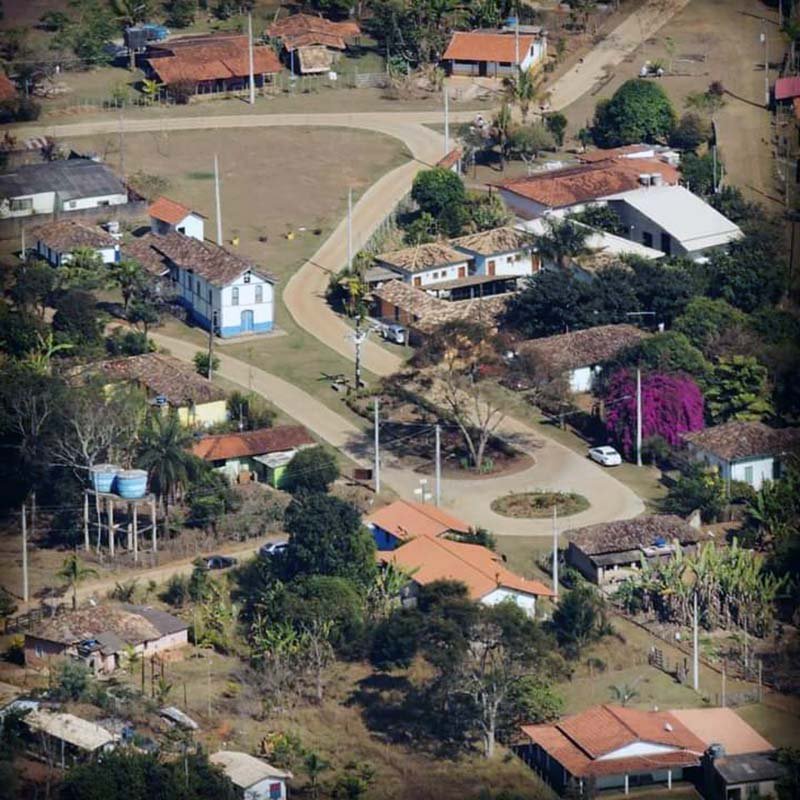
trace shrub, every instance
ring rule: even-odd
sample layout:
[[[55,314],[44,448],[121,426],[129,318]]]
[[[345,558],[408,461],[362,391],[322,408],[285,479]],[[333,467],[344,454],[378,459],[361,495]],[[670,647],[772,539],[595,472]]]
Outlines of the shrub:
[[[167,92],[172,97],[176,104],[182,105],[187,104],[196,92],[196,84],[193,80],[187,79],[182,79],[173,82],[167,85]]]
[[[159,599],[174,607],[179,607],[184,605],[189,597],[188,582],[186,577],[175,574],[170,577],[165,588],[159,595]]]
[[[209,377],[209,363],[210,365],[212,374],[219,369],[219,358],[215,355],[210,355],[204,351],[198,351],[193,358],[193,362],[197,373],[204,377]]]
[[[654,142],[666,139],[675,127],[676,115],[669,99],[662,87],[655,82],[641,79],[633,79],[624,83],[609,100],[604,100],[597,104],[592,132],[596,144],[601,147],[612,147],[641,142]]]
[[[77,701],[83,696],[89,687],[91,674],[89,668],[81,662],[69,659],[61,662],[56,669],[54,684],[56,692],[62,699]]]
[[[669,146],[688,151],[694,151],[709,137],[711,132],[709,124],[698,115],[693,113],[688,113],[683,115],[669,137]]]
[[[294,494],[301,492],[324,493],[339,476],[339,470],[335,456],[322,446],[317,446],[300,450],[287,465],[285,474],[286,488]]]

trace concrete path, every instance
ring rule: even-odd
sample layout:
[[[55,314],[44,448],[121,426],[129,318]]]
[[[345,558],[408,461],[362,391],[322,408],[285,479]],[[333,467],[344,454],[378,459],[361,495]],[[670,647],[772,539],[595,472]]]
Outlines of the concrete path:
[[[558,79],[551,88],[550,106],[554,110],[561,110],[568,106],[603,80],[608,69],[619,64],[643,42],[655,35],[670,19],[687,5],[691,0],[649,0],[632,13],[606,37],[602,40],[584,57],[582,61]]]

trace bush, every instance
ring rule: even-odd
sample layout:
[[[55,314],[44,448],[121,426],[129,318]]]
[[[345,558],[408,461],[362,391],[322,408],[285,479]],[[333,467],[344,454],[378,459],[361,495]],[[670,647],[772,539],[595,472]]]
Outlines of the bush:
[[[189,590],[187,577],[175,574],[170,577],[165,588],[159,595],[159,599],[174,607],[181,607],[186,603],[189,597]]]
[[[81,662],[69,659],[61,662],[56,669],[54,680],[55,690],[59,697],[65,700],[77,701],[83,696],[89,687],[91,674],[89,668]]]
[[[116,329],[106,340],[105,344],[108,354],[112,356],[133,356],[156,351],[156,346],[152,339],[137,331]]]
[[[710,125],[698,115],[693,113],[683,115],[669,137],[669,145],[682,150],[695,151],[702,143],[708,139],[711,133]]]
[[[193,80],[187,79],[182,79],[173,82],[167,85],[167,92],[172,97],[176,104],[182,105],[187,104],[190,100],[195,95],[197,86]]]
[[[322,446],[317,446],[300,450],[288,464],[285,473],[286,488],[294,494],[302,492],[323,493],[327,492],[330,485],[338,478],[340,473],[335,456]]]
[[[209,377],[209,362],[210,364],[212,374],[219,369],[219,358],[215,355],[209,356],[208,352],[204,351],[198,351],[193,358],[193,362],[197,373],[204,377]]]
[[[655,142],[665,140],[675,127],[676,115],[669,99],[662,87],[655,82],[641,79],[633,79],[624,83],[610,99],[601,101],[596,107],[592,134],[596,144],[606,148],[641,142]]]
[[[378,624],[374,631],[369,656],[371,664],[378,670],[387,671],[395,668],[408,669],[416,654],[423,625],[422,617],[416,609],[399,609]]]
[[[670,488],[667,496],[662,503],[664,511],[686,517],[698,508],[704,522],[713,522],[719,519],[725,504],[724,483],[717,473],[708,471],[700,465],[694,464],[688,468],[686,473],[680,476],[674,485]]]

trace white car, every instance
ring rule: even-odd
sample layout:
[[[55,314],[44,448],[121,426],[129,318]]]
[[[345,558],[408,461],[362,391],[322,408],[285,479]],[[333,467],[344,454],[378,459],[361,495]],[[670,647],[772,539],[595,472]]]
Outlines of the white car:
[[[622,458],[618,451],[612,447],[608,446],[601,446],[589,449],[588,454],[589,458],[598,463],[604,466],[617,466],[622,464]]]
[[[283,554],[288,547],[288,541],[273,541],[275,542],[270,542],[263,545],[259,548],[259,555],[263,558],[270,558],[274,556]]]

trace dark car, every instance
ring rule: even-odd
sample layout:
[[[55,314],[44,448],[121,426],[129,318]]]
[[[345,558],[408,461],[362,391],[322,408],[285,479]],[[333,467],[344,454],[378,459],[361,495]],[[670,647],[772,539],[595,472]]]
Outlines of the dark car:
[[[228,557],[220,555],[213,555],[208,557],[204,560],[206,568],[210,570],[216,570],[229,568],[238,564],[238,559],[232,557]]]

